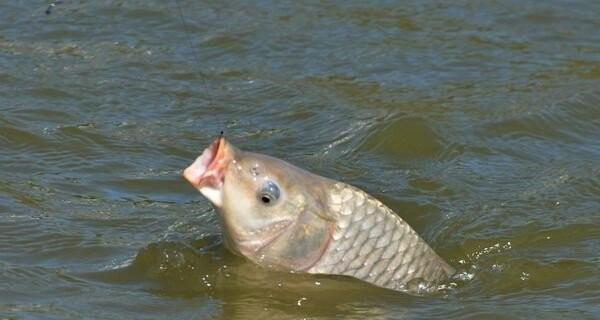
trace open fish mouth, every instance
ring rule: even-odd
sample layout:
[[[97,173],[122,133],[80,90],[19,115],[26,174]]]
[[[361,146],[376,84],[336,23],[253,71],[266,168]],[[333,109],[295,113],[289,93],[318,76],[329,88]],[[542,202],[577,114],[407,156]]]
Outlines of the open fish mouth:
[[[206,186],[217,187],[222,183],[223,179],[222,169],[219,165],[218,159],[223,157],[223,146],[224,142],[221,138],[216,140],[207,148],[203,152],[193,163],[184,170],[183,175],[185,179],[198,189]]]
[[[184,170],[183,174],[184,178],[210,200],[215,206],[222,206],[222,188],[225,176],[225,170],[229,162],[230,158],[228,154],[225,139],[221,137],[217,139],[207,148],[203,152],[193,163]]]

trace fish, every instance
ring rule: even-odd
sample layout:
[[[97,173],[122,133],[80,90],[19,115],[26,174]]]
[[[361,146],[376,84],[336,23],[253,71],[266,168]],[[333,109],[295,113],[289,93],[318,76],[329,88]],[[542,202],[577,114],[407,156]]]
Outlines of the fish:
[[[221,135],[205,149],[183,172],[183,177],[196,189],[211,202],[218,214],[223,232],[223,242],[230,251],[266,268],[290,272],[349,276],[383,288],[417,294],[430,291],[451,278],[457,272],[429,246],[403,219],[380,201],[357,187],[312,173],[275,157],[239,150]]]

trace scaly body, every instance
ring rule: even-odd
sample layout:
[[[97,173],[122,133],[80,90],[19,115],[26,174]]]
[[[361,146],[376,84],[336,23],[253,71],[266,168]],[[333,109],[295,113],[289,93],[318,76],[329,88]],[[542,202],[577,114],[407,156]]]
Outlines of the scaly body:
[[[438,283],[445,280],[454,273],[453,269],[430,248],[407,223],[379,201],[358,189],[342,183],[336,183],[329,196],[329,207],[337,216],[335,228],[328,247],[319,261],[307,271],[311,273],[333,274],[348,275],[371,283],[379,286],[397,290],[412,290],[407,285],[414,281],[418,282],[422,280],[427,283]]]

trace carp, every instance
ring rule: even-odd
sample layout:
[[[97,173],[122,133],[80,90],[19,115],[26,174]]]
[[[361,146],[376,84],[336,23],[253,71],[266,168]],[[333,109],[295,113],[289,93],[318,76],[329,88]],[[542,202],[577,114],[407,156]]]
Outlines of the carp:
[[[243,151],[235,147],[223,137],[218,137],[183,173],[184,178],[211,202],[219,215],[226,247],[236,254],[264,267],[287,271],[350,276],[381,287],[417,294],[421,288],[429,288],[448,280],[455,272],[406,222],[382,203],[362,190],[347,184],[311,173],[279,159],[265,155]]]

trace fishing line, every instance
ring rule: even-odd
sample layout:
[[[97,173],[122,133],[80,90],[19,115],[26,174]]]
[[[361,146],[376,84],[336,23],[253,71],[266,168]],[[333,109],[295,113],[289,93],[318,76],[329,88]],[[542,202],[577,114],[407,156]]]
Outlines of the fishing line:
[[[206,79],[206,75],[200,71],[200,60],[197,53],[195,48],[193,45],[190,34],[187,22],[186,22],[183,10],[178,0],[174,0],[177,7],[180,19],[181,19],[186,39],[191,50],[196,64],[197,73],[202,76]],[[206,91],[205,94],[208,100],[211,100],[211,96],[210,91]],[[224,132],[225,131],[221,130],[219,135],[219,139],[224,136]]]
[[[192,42],[188,29],[188,26],[184,16],[182,8],[179,2],[179,0],[174,0],[178,9],[178,12],[181,19],[188,44],[192,52],[192,54],[196,63],[198,68],[200,67],[200,61],[197,54]],[[198,71],[200,74],[204,76],[203,72]]]
[[[200,66],[200,60],[194,46],[193,45],[189,30],[189,28],[184,15],[183,10],[178,0],[174,0],[175,4],[176,4],[179,16],[182,22],[183,27],[187,43],[190,48],[192,52],[193,57],[198,69]],[[48,4],[48,6],[45,12],[46,15],[50,15],[53,9],[58,5],[63,4],[64,1],[54,1]],[[200,75],[204,76],[204,74],[198,70],[197,71]]]

